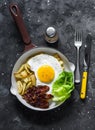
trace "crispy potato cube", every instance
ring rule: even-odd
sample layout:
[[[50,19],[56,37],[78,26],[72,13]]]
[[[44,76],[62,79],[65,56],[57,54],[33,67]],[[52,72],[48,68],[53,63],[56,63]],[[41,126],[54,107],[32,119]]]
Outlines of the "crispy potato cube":
[[[26,88],[27,86],[27,90],[29,87],[33,87],[32,82],[28,82]]]
[[[35,87],[36,83],[36,79],[35,75],[30,76],[32,77],[32,85],[34,85]]]
[[[21,79],[23,77],[19,74],[21,73],[14,73],[15,78],[17,79]]]
[[[26,66],[24,64],[19,68],[20,69],[16,72],[19,73],[24,70],[24,66]]]
[[[25,70],[23,70],[20,74],[22,77],[23,78],[27,77],[28,75],[27,71]]]
[[[22,82],[21,81],[17,81],[17,88],[20,95],[22,92]]]

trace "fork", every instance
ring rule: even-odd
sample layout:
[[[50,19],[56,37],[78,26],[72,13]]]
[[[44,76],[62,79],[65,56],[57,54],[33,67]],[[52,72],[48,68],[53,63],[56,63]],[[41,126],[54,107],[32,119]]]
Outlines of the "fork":
[[[80,53],[79,55],[80,49],[80,48],[82,45],[82,33],[77,31],[75,33],[74,44],[77,50],[76,64],[75,75],[75,83],[80,83],[80,74],[79,63],[80,57],[79,59]]]

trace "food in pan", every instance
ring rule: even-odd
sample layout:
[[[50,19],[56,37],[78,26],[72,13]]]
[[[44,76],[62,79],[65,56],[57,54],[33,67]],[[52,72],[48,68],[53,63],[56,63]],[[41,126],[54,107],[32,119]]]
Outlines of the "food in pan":
[[[50,94],[45,93],[48,92],[49,88],[49,87],[45,85],[43,86],[39,85],[41,86],[36,86],[38,87],[34,86],[32,88],[28,88],[26,92],[23,96],[24,99],[30,104],[35,107],[44,108],[48,108],[49,106],[49,101],[54,97]]]
[[[27,62],[31,67],[31,70],[34,71],[36,78],[37,79],[36,82],[37,85],[49,85],[49,87],[52,87],[53,82],[54,82],[58,75],[62,72],[63,68],[61,66],[60,62],[53,56],[48,54],[42,53],[43,54],[39,54],[34,56],[30,58]]]
[[[15,79],[16,77],[18,91],[20,95],[23,95],[28,88],[33,86],[36,85],[36,77],[34,73],[30,68],[30,65],[26,63],[27,64],[24,64],[20,67],[18,71],[14,73]]]
[[[74,87],[73,80],[73,76],[72,72],[68,72],[64,71],[60,73],[56,80],[53,84],[52,89],[52,95],[54,96],[53,101],[61,102],[62,101],[63,102],[69,98],[71,95],[72,90],[73,92]]]
[[[26,100],[26,102],[35,107],[42,108],[48,108],[50,103],[53,102],[63,102],[70,97],[71,92],[74,88],[73,81],[73,74],[70,72],[65,72],[64,69],[64,63],[58,54],[51,55],[44,53],[40,53],[30,58],[22,65],[21,66],[18,71],[14,73],[15,78],[16,78],[18,90],[18,92],[22,97],[22,98]]]

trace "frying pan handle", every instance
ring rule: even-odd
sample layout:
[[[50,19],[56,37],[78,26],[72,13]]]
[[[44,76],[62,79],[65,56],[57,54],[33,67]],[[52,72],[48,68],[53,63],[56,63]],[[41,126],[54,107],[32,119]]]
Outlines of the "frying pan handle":
[[[10,4],[9,8],[12,16],[14,19],[21,34],[23,40],[25,44],[25,45],[29,45],[31,43],[31,39],[27,31],[22,17],[21,13],[17,4],[13,3],[11,4]],[[34,45],[33,46],[34,48]]]

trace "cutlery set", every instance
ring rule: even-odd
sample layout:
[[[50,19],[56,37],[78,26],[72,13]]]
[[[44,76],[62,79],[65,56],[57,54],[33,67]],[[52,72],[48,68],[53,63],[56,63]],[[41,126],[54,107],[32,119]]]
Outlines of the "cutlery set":
[[[88,34],[86,38],[86,42],[84,48],[84,59],[82,76],[82,81],[80,77],[81,77],[80,75],[79,58],[80,60],[79,56],[79,52],[80,48],[82,45],[82,33],[78,32],[75,32],[75,35],[74,44],[77,49],[77,55],[76,62],[75,77],[75,83],[80,83],[81,81],[81,86],[80,97],[81,99],[85,99],[86,97],[87,82],[89,69],[90,61],[90,54],[91,50],[92,38],[91,34]]]
[[[76,32],[75,31],[75,35],[74,44],[77,49],[77,58],[76,63],[75,76],[75,83],[80,83],[80,77],[79,64],[79,58],[80,60],[79,56],[79,52],[80,48],[82,45],[82,33]]]

